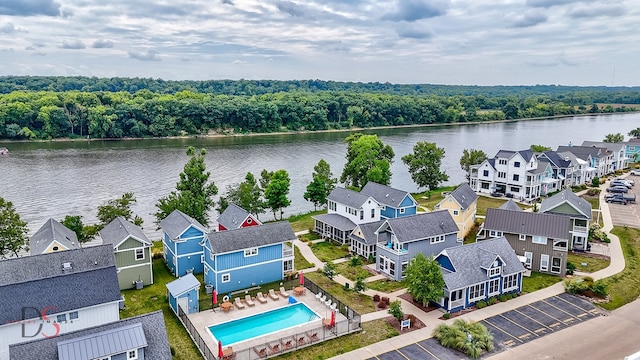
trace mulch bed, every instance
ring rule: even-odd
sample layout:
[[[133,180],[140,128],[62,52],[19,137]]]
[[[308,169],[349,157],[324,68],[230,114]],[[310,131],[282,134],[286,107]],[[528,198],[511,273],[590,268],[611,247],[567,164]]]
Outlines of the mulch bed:
[[[607,260],[610,260],[610,257],[605,255],[600,254],[596,254],[587,252],[574,252],[572,251],[571,253],[577,256],[580,256],[592,258]]]
[[[409,314],[408,316],[406,313],[404,319],[411,318],[411,328],[406,328],[401,331],[400,328],[400,323],[397,319],[392,316],[385,318],[389,325],[395,329],[402,334],[406,333],[423,328],[426,326],[421,320],[414,316]]]
[[[429,312],[438,309],[437,307],[433,306],[423,306],[422,303],[415,302],[413,298],[410,294],[406,293],[404,294],[398,296],[398,297],[413,304],[415,306],[419,308],[423,311],[425,312]]]

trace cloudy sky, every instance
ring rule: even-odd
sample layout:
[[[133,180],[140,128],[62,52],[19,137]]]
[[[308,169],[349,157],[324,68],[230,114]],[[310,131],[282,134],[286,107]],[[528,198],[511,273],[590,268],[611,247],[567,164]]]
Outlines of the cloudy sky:
[[[0,0],[0,75],[82,75],[102,77],[122,76],[173,79],[314,79],[344,81],[485,85],[559,84],[564,85],[640,85],[640,1],[633,0],[172,0]]]

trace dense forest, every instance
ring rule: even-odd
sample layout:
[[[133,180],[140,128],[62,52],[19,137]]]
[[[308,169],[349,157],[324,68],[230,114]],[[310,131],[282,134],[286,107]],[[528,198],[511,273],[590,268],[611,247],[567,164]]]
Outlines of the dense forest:
[[[98,138],[161,137],[192,134],[264,132],[339,129],[363,127],[486,121],[587,113],[633,111],[635,106],[599,106],[595,104],[640,104],[640,88],[614,87],[516,86],[470,86],[414,85],[379,83],[353,83],[313,80],[295,81],[249,80],[173,81],[139,78],[39,77],[0,76],[0,139],[50,139],[66,137]]]

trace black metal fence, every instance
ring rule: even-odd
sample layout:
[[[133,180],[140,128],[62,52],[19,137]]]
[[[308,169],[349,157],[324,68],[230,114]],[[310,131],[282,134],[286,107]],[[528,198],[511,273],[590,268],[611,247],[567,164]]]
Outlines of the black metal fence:
[[[218,358],[214,352],[212,352],[193,325],[187,315],[187,312],[179,304],[179,318],[181,322],[190,335],[192,339],[197,346],[203,356],[204,359],[209,360],[217,360]]]
[[[359,330],[361,325],[361,316],[356,312],[338,299],[306,277],[304,277],[304,286],[313,293],[318,294],[324,295],[326,297],[326,301],[329,301],[337,305],[336,308],[340,313],[346,317],[349,322],[349,328],[354,330],[349,330],[352,331]]]

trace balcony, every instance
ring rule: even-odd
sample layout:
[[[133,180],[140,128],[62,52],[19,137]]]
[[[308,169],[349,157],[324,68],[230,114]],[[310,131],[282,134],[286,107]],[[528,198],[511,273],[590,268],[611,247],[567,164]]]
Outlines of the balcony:
[[[383,243],[378,243],[377,246],[380,249],[388,252],[395,255],[400,255],[407,254],[407,249],[402,248],[402,246],[398,243],[396,243],[390,242],[385,244]]]
[[[588,233],[588,228],[589,227],[585,226],[574,225],[572,231],[573,233],[577,233],[586,234]]]
[[[282,247],[282,256],[283,258],[292,257],[294,256],[294,253],[293,248],[292,248],[285,244],[283,244]]]
[[[452,309],[459,307],[464,305],[464,298],[453,301],[450,301],[449,308]]]

